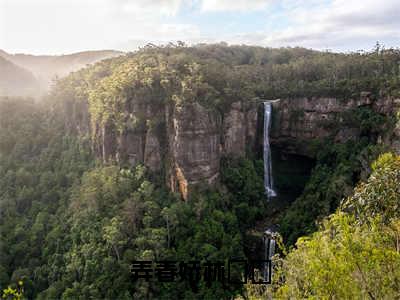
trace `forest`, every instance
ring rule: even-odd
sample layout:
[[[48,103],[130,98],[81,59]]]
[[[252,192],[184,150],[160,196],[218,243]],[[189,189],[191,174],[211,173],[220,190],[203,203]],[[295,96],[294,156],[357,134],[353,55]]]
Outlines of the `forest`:
[[[400,157],[382,140],[398,126],[399,114],[382,114],[366,106],[339,115],[341,123],[329,125],[337,128],[348,122],[361,133],[356,139],[340,143],[330,138],[315,141],[314,163],[308,178],[299,178],[300,194],[284,207],[277,207],[265,198],[262,155],[247,148],[245,157],[223,156],[218,183],[214,185],[202,184],[193,190],[186,201],[166,185],[168,157],[162,156],[162,166],[157,173],[140,163],[131,166],[125,158],[99,158],[98,131],[101,126],[112,125],[117,135],[130,127],[138,130],[144,126],[161,127],[157,114],[149,120],[142,116],[127,116],[123,111],[136,101],[157,107],[195,102],[221,115],[236,101],[251,101],[255,99],[295,99],[299,97],[333,97],[343,100],[354,99],[367,90],[373,98],[400,98],[400,49],[386,49],[378,44],[373,50],[345,54],[297,48],[269,48],[250,46],[230,46],[223,44],[189,46],[179,43],[161,47],[149,45],[135,52],[103,60],[56,81],[48,94],[39,100],[28,97],[0,97],[0,299],[304,299],[397,299],[400,294]],[[252,283],[226,285],[218,281],[207,284],[201,280],[194,288],[188,281],[150,282],[132,279],[131,266],[134,261],[223,261],[238,257],[250,259],[260,254],[260,226],[266,223],[280,225],[272,285],[259,285]],[[88,120],[78,111],[86,106],[90,116]],[[235,276],[242,276],[239,270],[232,270]]]

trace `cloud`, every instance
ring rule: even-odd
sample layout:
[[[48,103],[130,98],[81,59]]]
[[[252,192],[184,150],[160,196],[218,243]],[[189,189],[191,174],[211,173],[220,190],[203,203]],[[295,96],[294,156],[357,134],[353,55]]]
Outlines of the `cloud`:
[[[73,52],[82,50],[112,48],[117,45],[126,44],[126,41],[137,39],[148,40],[182,39],[199,34],[196,25],[176,20],[175,16],[184,5],[190,4],[192,0],[56,0],[38,0],[34,2],[30,0],[0,0],[0,47],[11,52],[22,52],[38,54],[56,54]]]
[[[236,44],[246,44],[279,47],[284,46],[301,46],[318,49],[349,50],[372,48],[377,40],[388,46],[400,46],[400,7],[397,0],[283,0],[279,1],[275,0],[56,0],[0,0],[0,47],[12,52],[47,53],[63,53],[89,49],[116,48],[126,50],[133,50],[139,45],[143,45],[148,42],[163,43],[170,41],[182,40],[189,43],[225,41]],[[228,12],[241,12],[234,14]]]
[[[103,32],[104,27],[104,19],[107,13],[107,8],[103,0],[90,0],[84,1],[72,0],[68,1],[62,0],[58,1],[42,0],[33,1],[21,0],[0,0],[0,9],[4,14],[0,20],[0,27],[4,28],[4,33],[0,38],[0,47],[13,52],[48,53],[63,53],[96,48],[97,49],[104,48],[106,44]]]
[[[134,0],[136,1],[128,0],[108,0],[109,4],[114,7],[114,9],[122,13],[133,15],[156,15],[160,16],[164,15],[168,16],[172,16],[176,15],[184,3],[189,1],[181,0]]]
[[[148,43],[162,44],[175,40],[186,40],[190,37],[198,36],[200,31],[197,26],[188,22],[182,22],[175,16],[185,7],[190,7],[192,4],[192,0],[138,0],[134,1],[126,0],[107,0],[110,6],[108,17],[106,21],[108,25],[107,31],[109,36],[114,35],[114,39],[111,45],[119,49],[126,50],[133,50]]]
[[[270,1],[268,0],[202,0],[201,7],[202,11],[206,12],[215,11],[248,11],[264,9]]]
[[[400,26],[400,7],[397,0],[387,0],[383,1],[367,0],[356,0],[350,1],[340,0],[336,0],[327,5],[323,5],[311,8],[296,7],[287,12],[286,18],[291,21],[291,25],[284,29],[266,34],[263,44],[273,46],[279,46],[298,45],[315,48],[326,48],[343,50],[350,49],[358,49],[366,47],[372,47],[376,41],[380,41],[388,43],[395,44],[400,42],[400,33],[398,29]]]
[[[218,12],[229,11],[250,11],[264,9],[269,3],[275,0],[108,0],[110,4],[117,8],[119,11],[131,14],[141,14],[145,13],[162,15],[175,16],[184,6],[200,8],[203,12],[220,11]]]
[[[164,45],[170,43],[168,42],[184,41],[188,42],[193,41],[200,41],[201,34],[199,28],[191,24],[173,23],[163,23],[165,24],[160,24],[155,28],[151,26],[144,28],[142,26],[141,30],[144,30],[146,33],[144,37],[142,36],[143,32],[136,34],[131,38],[125,39],[125,41],[119,42],[114,42],[114,48],[126,51],[132,51],[149,43],[152,43],[158,45]]]

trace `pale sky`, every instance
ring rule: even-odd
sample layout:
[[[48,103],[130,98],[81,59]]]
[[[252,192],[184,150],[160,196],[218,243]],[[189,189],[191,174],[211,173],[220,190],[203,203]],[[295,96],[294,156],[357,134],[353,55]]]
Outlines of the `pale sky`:
[[[291,0],[110,0],[0,0],[0,48],[12,53],[19,52],[38,54],[58,54],[101,49],[134,50],[139,45],[143,45],[149,42],[160,43],[181,40],[189,43],[226,41],[231,44],[246,44],[276,47],[285,46],[300,46],[323,50],[329,49],[335,51],[370,50],[378,40],[387,47],[400,47],[400,0],[311,0],[307,1]]]

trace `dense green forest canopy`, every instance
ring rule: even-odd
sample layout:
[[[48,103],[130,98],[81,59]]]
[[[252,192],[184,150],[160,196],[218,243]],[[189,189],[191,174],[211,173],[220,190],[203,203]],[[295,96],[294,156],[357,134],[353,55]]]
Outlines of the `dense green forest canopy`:
[[[168,284],[151,286],[145,283],[134,284],[128,271],[132,259],[176,259],[188,261],[194,259],[223,260],[227,257],[233,257],[243,255],[238,217],[245,218],[236,212],[259,214],[256,209],[263,203],[240,203],[240,199],[233,201],[231,194],[211,191],[195,195],[190,203],[183,202],[160,186],[149,181],[144,168],[140,166],[134,169],[121,169],[117,166],[96,165],[87,144],[83,144],[76,137],[65,135],[61,121],[49,115],[45,105],[35,105],[33,101],[20,99],[3,99],[0,103],[2,137],[1,142],[1,238],[1,281],[2,287],[11,282],[23,281],[26,297],[53,299],[59,298],[70,299],[101,298],[116,299],[156,297],[167,298],[176,297],[225,298],[238,293],[241,287],[236,287],[226,290],[219,285],[209,288],[200,285],[196,294],[186,283]],[[254,178],[242,178],[243,185],[254,185],[254,181],[258,182],[259,195],[263,194],[262,177],[255,171],[252,162],[245,165]]]
[[[256,97],[268,99],[309,96],[330,96],[343,99],[358,98],[361,91],[369,91],[376,97],[384,95],[399,96],[400,53],[399,49],[385,49],[377,45],[373,51],[344,54],[314,51],[302,48],[283,48],[279,49],[244,46],[227,46],[223,44],[188,47],[178,45],[162,47],[148,46],[136,52],[115,58],[105,60],[81,71],[74,73],[59,82],[53,91],[53,98],[74,101],[89,99],[92,120],[105,122],[111,118],[118,126],[121,122],[121,110],[130,99],[145,97],[147,101],[172,101],[179,103],[186,101],[198,101],[205,105],[222,110],[232,102],[241,100],[248,101]]]
[[[171,299],[229,299],[241,295],[265,297],[273,293],[282,298],[332,297],[351,298],[356,295],[369,295],[372,299],[384,295],[398,295],[398,250],[393,246],[398,233],[398,158],[389,154],[380,158],[373,166],[374,172],[338,212],[325,221],[324,227],[317,227],[314,221],[334,212],[342,199],[349,194],[362,173],[370,172],[363,167],[385,150],[376,145],[376,132],[387,120],[367,109],[355,112],[352,121],[364,131],[359,141],[343,144],[321,141],[315,167],[303,193],[280,217],[281,228],[285,243],[294,244],[299,236],[318,231],[309,238],[301,240],[278,265],[276,286],[267,290],[264,296],[251,286],[233,285],[226,289],[217,282],[209,288],[201,283],[195,292],[187,282],[151,284],[144,282],[132,282],[129,271],[132,260],[218,260],[249,255],[249,232],[271,212],[264,195],[262,162],[256,158],[224,159],[221,168],[221,186],[194,192],[187,203],[171,192],[144,167],[126,168],[97,161],[87,140],[65,129],[64,103],[88,101],[92,122],[115,122],[116,126],[122,126],[121,110],[132,99],[138,98],[157,103],[169,101],[179,104],[185,101],[198,101],[211,108],[222,111],[234,101],[248,101],[256,97],[271,99],[275,98],[313,96],[331,96],[343,98],[357,98],[362,91],[371,91],[375,97],[386,95],[399,96],[400,50],[376,47],[373,51],[344,54],[321,52],[300,48],[279,48],[215,45],[148,47],[127,55],[105,60],[71,75],[56,84],[47,98],[38,103],[28,99],[0,98],[0,288],[5,288],[22,280],[26,297],[38,299]],[[372,253],[373,261],[368,264],[361,255],[351,258],[353,253],[362,253],[377,248],[382,250]],[[345,285],[354,279],[359,281],[350,288]],[[383,278],[376,278],[376,274],[384,274]]]

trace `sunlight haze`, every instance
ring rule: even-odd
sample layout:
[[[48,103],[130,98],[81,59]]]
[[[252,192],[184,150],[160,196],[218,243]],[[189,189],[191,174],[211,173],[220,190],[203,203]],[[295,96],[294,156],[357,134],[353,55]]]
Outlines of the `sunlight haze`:
[[[231,44],[244,44],[276,47],[287,46],[301,46],[320,50],[347,51],[372,48],[377,41],[389,48],[399,43],[400,7],[397,0],[378,1],[368,0],[345,1],[341,0],[314,0],[308,1],[286,0],[282,1],[266,0],[239,0],[235,1],[221,0],[138,0],[134,1],[122,0],[40,0],[36,1],[24,0],[1,0],[0,5],[0,48],[12,53],[51,54],[63,54],[86,50],[114,49],[128,51],[149,43],[164,43],[181,40],[187,43],[212,42],[226,41]]]

